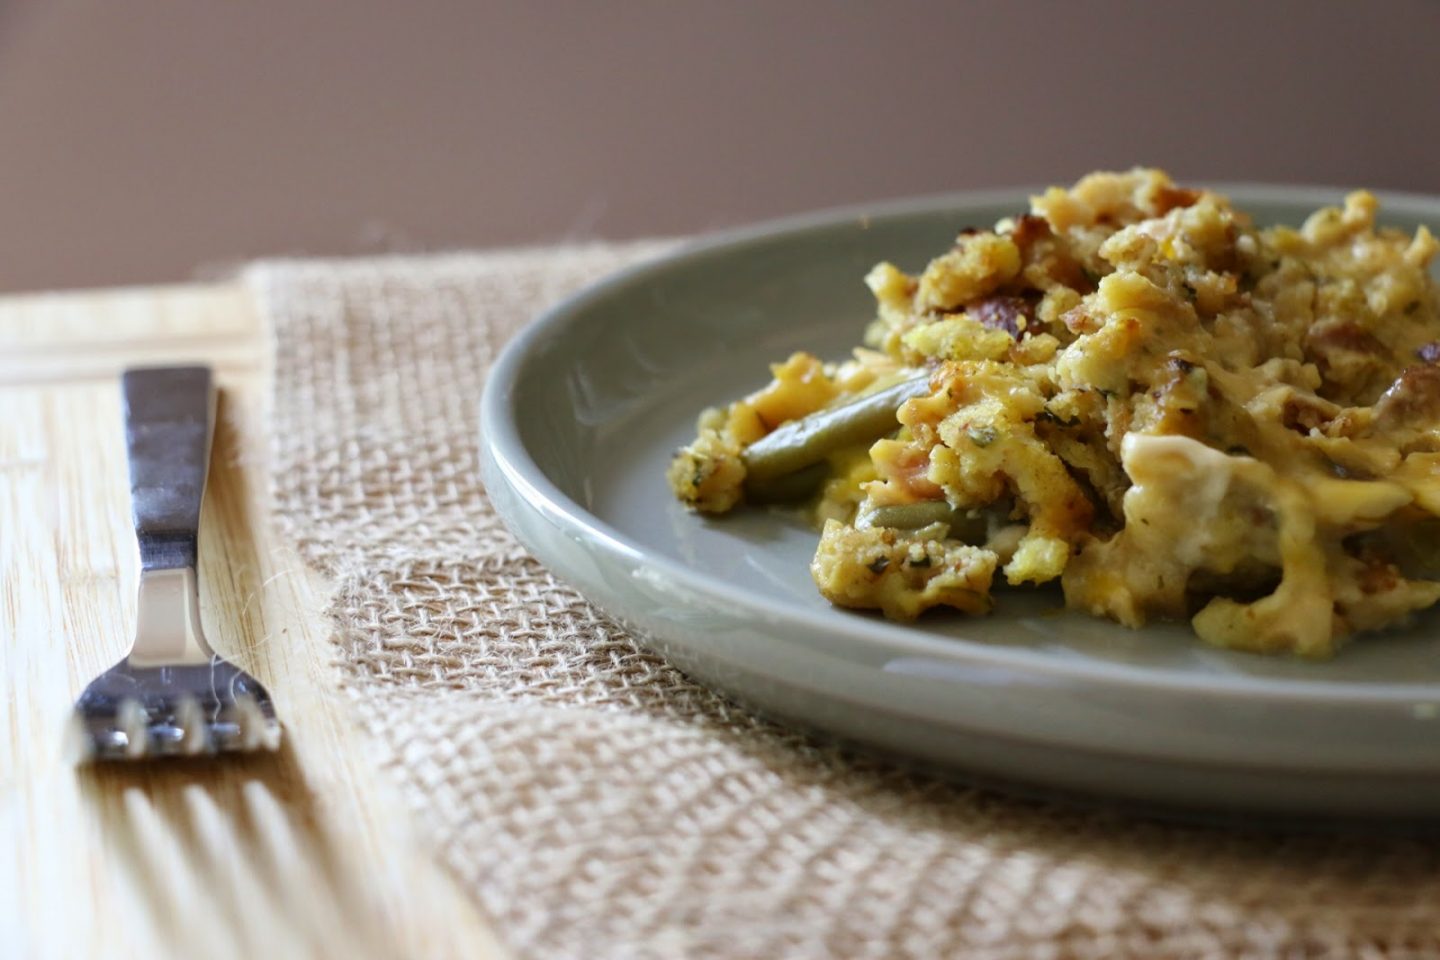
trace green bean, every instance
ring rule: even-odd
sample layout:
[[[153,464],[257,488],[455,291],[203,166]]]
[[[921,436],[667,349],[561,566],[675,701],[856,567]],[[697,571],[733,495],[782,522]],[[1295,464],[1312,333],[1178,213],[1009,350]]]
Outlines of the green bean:
[[[987,532],[986,518],[981,514],[953,507],[944,500],[896,505],[879,506],[867,505],[856,515],[855,526],[860,529],[879,527],[907,530],[917,530],[942,521],[949,526],[949,537],[971,543],[984,542]]]
[[[879,439],[897,428],[896,413],[903,402],[929,393],[928,375],[922,375],[858,397],[845,404],[820,410],[800,419],[789,422],[749,446],[742,455],[747,469],[747,477],[762,483],[797,471],[822,461],[831,453],[843,447]]]
[[[745,493],[747,501],[758,504],[773,503],[794,503],[804,500],[813,495],[831,474],[830,464],[821,461],[791,473],[760,480],[748,475],[745,481]]]

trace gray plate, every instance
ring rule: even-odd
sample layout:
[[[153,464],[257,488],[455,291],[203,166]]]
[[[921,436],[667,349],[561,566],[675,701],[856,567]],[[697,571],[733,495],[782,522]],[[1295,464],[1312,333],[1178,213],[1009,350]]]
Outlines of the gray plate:
[[[669,494],[662,475],[673,450],[692,436],[697,411],[755,388],[767,379],[766,364],[804,347],[830,359],[846,356],[874,311],[861,277],[879,259],[917,270],[967,224],[984,226],[1024,208],[1026,191],[939,197],[787,220],[716,239],[616,276],[552,310],[509,346],[489,376],[482,411],[484,481],[498,510],[523,543],[558,574],[691,673],[769,714],[978,776],[1163,804],[1304,814],[1432,815],[1440,806],[1440,621],[1429,615],[1407,632],[1363,639],[1323,665],[1224,652],[1198,644],[1186,626],[1162,625],[1135,631],[1061,610],[1058,592],[1005,592],[990,619],[937,616],[908,627],[832,608],[817,595],[806,569],[817,535],[794,518],[754,510],[711,522],[686,513]],[[1339,201],[1340,191],[1228,185],[1225,190],[1261,222],[1297,223],[1316,206]],[[1401,227],[1440,222],[1440,198],[1382,196],[1383,219]]]

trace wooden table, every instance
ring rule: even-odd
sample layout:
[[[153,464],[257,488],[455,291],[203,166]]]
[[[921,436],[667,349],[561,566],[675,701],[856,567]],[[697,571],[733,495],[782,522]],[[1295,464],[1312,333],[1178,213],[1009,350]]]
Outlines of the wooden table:
[[[423,848],[339,691],[324,607],[327,588],[270,529],[267,521],[261,407],[267,387],[262,322],[243,287],[216,285],[0,298],[0,837],[9,849],[0,864],[0,958],[221,957],[498,957],[502,955],[473,906]],[[205,361],[215,366],[222,397],[201,541],[202,608],[207,634],[218,651],[255,674],[270,689],[287,729],[280,753],[237,760],[77,769],[62,751],[70,706],[87,681],[126,653],[133,629],[137,556],[131,528],[117,374],[127,364]]]

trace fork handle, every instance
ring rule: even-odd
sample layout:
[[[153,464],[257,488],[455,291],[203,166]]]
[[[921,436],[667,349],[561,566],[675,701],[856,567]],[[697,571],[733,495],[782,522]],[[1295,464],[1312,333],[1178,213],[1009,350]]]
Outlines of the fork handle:
[[[214,419],[215,399],[210,368],[201,366],[129,369],[122,376],[133,522],[143,571],[196,568],[200,511],[208,470]]]

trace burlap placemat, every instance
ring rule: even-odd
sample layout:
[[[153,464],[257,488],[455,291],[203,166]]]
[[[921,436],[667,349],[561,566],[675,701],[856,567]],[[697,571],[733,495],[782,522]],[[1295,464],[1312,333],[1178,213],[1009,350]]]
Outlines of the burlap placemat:
[[[274,329],[273,490],[280,524],[308,558],[341,584],[331,610],[344,675],[430,841],[519,956],[553,958],[902,958],[1440,957],[1440,843],[1418,838],[1308,835],[1165,824],[1008,799],[907,773],[758,721],[665,664],[524,553],[496,519],[477,476],[477,404],[487,369],[504,342],[548,304],[594,278],[660,250],[655,244],[346,262],[283,262],[258,265],[247,275]]]

